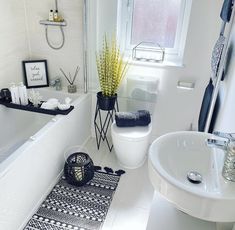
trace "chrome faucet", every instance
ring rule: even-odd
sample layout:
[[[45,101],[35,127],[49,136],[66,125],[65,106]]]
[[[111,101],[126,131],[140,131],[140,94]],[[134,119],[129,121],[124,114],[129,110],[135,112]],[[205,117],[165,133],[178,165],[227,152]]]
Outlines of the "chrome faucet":
[[[228,141],[225,141],[213,139],[208,139],[207,138],[206,143],[208,147],[212,147],[212,148],[214,147],[219,148],[223,150],[227,150],[227,147]]]
[[[55,89],[59,91],[59,90],[63,90],[62,89],[61,79],[60,78],[56,78],[50,81],[50,85],[53,87],[55,87]]]
[[[226,139],[226,140],[222,141],[224,140],[211,139],[207,139],[206,142],[207,146],[210,147],[215,147],[224,150],[225,154],[224,167],[223,165],[222,176],[227,180],[235,182],[235,133],[225,133],[216,131],[212,133],[216,136]]]

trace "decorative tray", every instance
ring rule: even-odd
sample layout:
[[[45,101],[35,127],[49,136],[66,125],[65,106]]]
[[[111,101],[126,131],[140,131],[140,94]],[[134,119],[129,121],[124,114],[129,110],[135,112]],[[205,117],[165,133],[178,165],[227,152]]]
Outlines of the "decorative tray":
[[[4,101],[0,100],[0,104],[1,104],[9,108],[17,109],[22,110],[33,112],[41,113],[51,115],[58,115],[58,114],[62,115],[66,115],[71,112],[74,108],[74,106],[70,106],[70,108],[66,110],[60,110],[58,109],[52,110],[40,108],[40,104],[39,107],[34,107],[32,103],[30,103],[27,105],[22,105],[16,104],[9,102],[11,103]]]

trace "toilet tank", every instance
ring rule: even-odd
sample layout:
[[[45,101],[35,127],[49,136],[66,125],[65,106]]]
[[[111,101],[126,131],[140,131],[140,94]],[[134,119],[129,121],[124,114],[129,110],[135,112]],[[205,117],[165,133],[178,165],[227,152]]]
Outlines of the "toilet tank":
[[[157,98],[158,86],[158,79],[154,77],[146,76],[145,76],[132,75],[127,77],[126,82],[127,107],[127,111],[135,111],[143,109],[148,110],[152,114],[154,109]]]

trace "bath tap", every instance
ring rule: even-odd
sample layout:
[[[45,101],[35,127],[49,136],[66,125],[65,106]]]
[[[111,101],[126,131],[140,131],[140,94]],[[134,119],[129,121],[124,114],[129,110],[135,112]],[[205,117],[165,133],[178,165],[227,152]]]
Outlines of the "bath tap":
[[[55,87],[55,89],[59,91],[59,90],[63,90],[62,89],[61,79],[60,78],[56,78],[50,81],[50,85],[53,87]]]
[[[220,138],[224,138],[227,140],[219,140],[211,138],[206,140],[206,143],[208,147],[213,147],[222,149],[225,153],[224,166],[223,164],[222,176],[227,180],[235,182],[235,140],[234,133],[226,133],[215,131],[217,132],[213,132],[214,135],[220,137]]]

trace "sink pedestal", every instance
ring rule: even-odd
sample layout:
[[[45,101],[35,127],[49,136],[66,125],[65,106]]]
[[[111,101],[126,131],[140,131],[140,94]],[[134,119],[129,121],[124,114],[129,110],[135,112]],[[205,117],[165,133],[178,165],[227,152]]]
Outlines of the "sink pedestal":
[[[216,227],[216,223],[202,220],[196,218],[182,212],[175,208],[171,203],[167,201],[157,192],[155,192],[150,212],[149,220],[148,221],[147,230],[186,230],[217,230]]]
[[[233,229],[233,225],[235,224],[231,223],[217,223],[216,226],[216,230],[235,230],[235,226]]]
[[[147,228],[147,230],[162,230],[160,229],[169,230],[173,230],[171,229],[178,230],[231,230],[235,230],[235,224],[234,227],[233,229],[233,223],[218,223],[201,220],[197,218],[188,215],[180,211],[176,208],[169,202],[164,199],[158,192],[155,192],[150,212]]]

